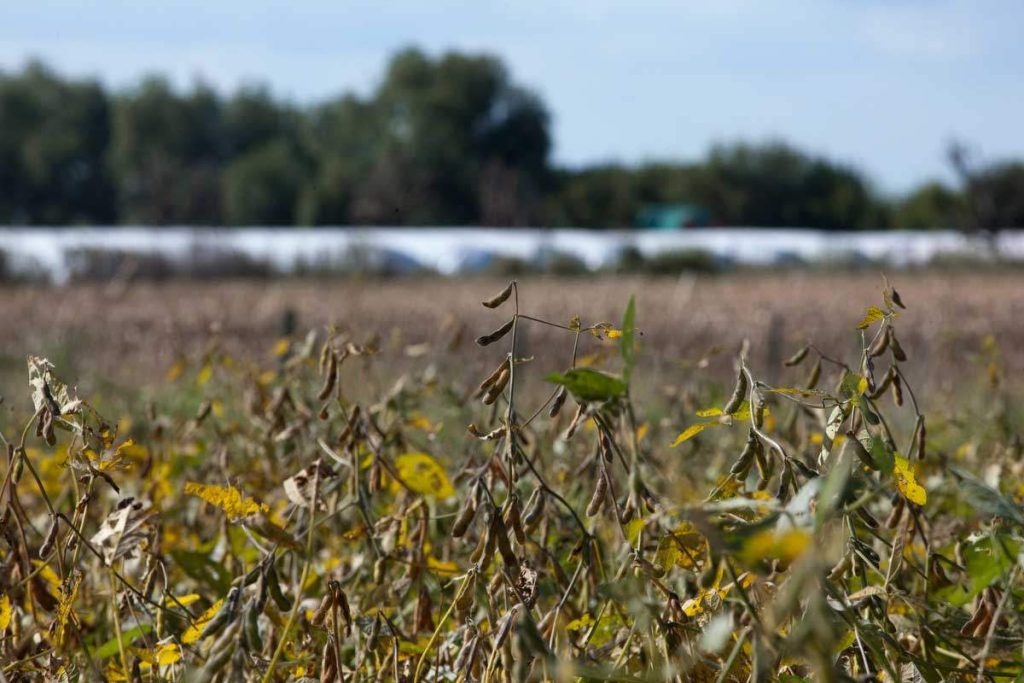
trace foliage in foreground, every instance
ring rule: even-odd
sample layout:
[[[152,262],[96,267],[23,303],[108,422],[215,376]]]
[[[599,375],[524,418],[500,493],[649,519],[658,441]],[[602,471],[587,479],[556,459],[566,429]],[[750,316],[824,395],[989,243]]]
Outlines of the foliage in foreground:
[[[998,680],[1018,678],[1021,670],[1020,490],[1004,490],[1020,473],[1020,448],[1007,429],[979,430],[967,420],[925,420],[901,367],[907,358],[895,332],[902,301],[887,285],[882,307],[870,307],[859,325],[862,352],[851,365],[808,345],[786,363],[811,369],[800,386],[769,386],[738,353],[736,388],[724,405],[670,418],[679,436],[643,421],[630,395],[638,343],[632,300],[620,325],[545,322],[521,312],[517,285],[513,283],[483,305],[506,314],[500,327],[476,339],[498,365],[479,386],[467,390],[428,369],[403,378],[374,403],[350,400],[350,387],[371,377],[375,348],[329,329],[326,341],[281,342],[278,368],[266,371],[209,352],[193,380],[204,395],[197,412],[182,420],[154,411],[129,440],[60,380],[47,360],[28,359],[34,414],[19,434],[3,430],[8,453],[0,501],[0,661],[3,680],[257,681],[290,680],[601,681]],[[554,389],[542,405],[523,406],[519,377],[533,368],[516,346],[520,325],[560,327],[567,336],[567,369],[547,377]],[[618,347],[615,373],[597,368],[584,343]],[[989,348],[989,391],[1000,401],[998,356]]]

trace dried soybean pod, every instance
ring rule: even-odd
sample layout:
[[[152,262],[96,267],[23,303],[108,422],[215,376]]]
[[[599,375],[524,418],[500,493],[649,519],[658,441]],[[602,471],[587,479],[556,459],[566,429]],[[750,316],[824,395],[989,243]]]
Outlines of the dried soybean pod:
[[[738,369],[736,383],[730,398],[723,408],[723,413],[728,415],[737,411],[746,396],[748,388],[748,379],[741,365]]]
[[[338,665],[332,637],[328,637],[327,641],[324,646],[322,653],[320,670],[321,672],[320,679],[320,683],[332,683],[337,680],[338,672]]]
[[[792,367],[801,363],[807,356],[810,349],[810,345],[806,345],[801,348],[788,359],[783,364],[788,367]]]
[[[503,338],[512,328],[516,318],[512,318],[500,327],[488,334],[479,337],[474,341],[480,346],[487,346]]]
[[[893,400],[897,406],[903,406],[903,398],[901,381],[898,375],[894,375],[892,381],[891,385]]]
[[[759,392],[755,392],[754,404],[752,413],[754,424],[759,430],[763,427],[766,404],[765,403],[764,398]]]
[[[500,514],[495,511],[492,520],[495,541],[498,549],[506,566],[511,568],[518,567],[518,560],[515,555],[508,536],[508,530],[504,523]]]
[[[903,362],[907,360],[907,356],[898,341],[894,333],[891,334],[890,344],[889,344],[893,358],[897,361]]]
[[[810,390],[816,387],[821,375],[822,369],[822,363],[820,358],[818,358],[815,363],[805,383],[805,388]]]
[[[455,598],[454,603],[456,610],[459,614],[465,614],[472,606],[474,599],[475,588],[477,579],[477,572],[471,569],[460,586]]]
[[[757,437],[751,428],[748,433],[748,438],[742,451],[739,457],[730,470],[731,474],[741,477],[745,477],[749,471],[755,459]]]
[[[491,534],[491,527],[489,523],[484,529],[478,540],[478,542],[470,556],[470,561],[475,564],[479,564],[487,551],[487,546],[491,544],[490,538]]]
[[[867,350],[867,356],[870,358],[876,357],[882,355],[889,347],[892,334],[891,331],[891,327],[886,326],[885,330],[880,334],[876,338],[872,344]]]
[[[334,596],[331,590],[327,590],[323,596],[321,602],[309,622],[315,626],[319,626],[323,624],[328,614],[334,605]]]
[[[475,516],[477,508],[476,495],[476,486],[471,491],[469,497],[464,504],[459,513],[452,527],[451,534],[453,538],[459,538],[464,535]]]
[[[502,370],[495,382],[491,385],[487,392],[483,401],[485,405],[492,405],[497,398],[508,384],[511,374],[509,367],[506,365]]]
[[[563,440],[569,441],[575,433],[581,421],[585,408],[584,404],[580,404],[578,407],[576,412],[566,431],[563,436]]]
[[[562,385],[556,394],[548,414],[550,418],[554,418],[558,416],[567,397],[567,388]]]
[[[903,515],[905,507],[904,502],[902,497],[898,497],[895,501],[889,516],[886,518],[885,526],[890,529],[895,529]]]
[[[272,598],[280,611],[285,612],[291,609],[292,603],[290,599],[284,594],[280,585],[279,578],[274,563],[269,563],[267,570],[267,586],[270,597]]]
[[[259,653],[263,648],[263,644],[259,629],[258,621],[260,612],[256,607],[256,600],[252,600],[247,608],[245,618],[244,631],[245,641],[251,652]]]
[[[506,357],[492,372],[488,377],[483,380],[478,387],[477,393],[482,394],[490,388],[498,379],[504,371],[508,368],[509,362],[509,358]]]
[[[511,528],[516,538],[520,545],[524,545],[526,541],[526,536],[522,521],[522,506],[518,494],[513,492],[507,505],[504,519],[506,526]]]
[[[605,500],[607,496],[608,483],[606,475],[603,471],[596,484],[595,489],[586,509],[586,515],[592,517],[599,514],[604,505]]]
[[[496,308],[506,301],[512,293],[515,283],[514,279],[500,292],[488,300],[482,302],[482,305],[491,309]]]
[[[534,529],[541,519],[545,503],[545,493],[541,487],[537,487],[528,499],[523,517],[523,522],[525,530],[530,531]]]
[[[606,463],[611,463],[613,459],[613,453],[610,439],[606,433],[602,431],[599,438],[599,445],[600,451]]]
[[[44,541],[39,550],[39,557],[44,560],[53,550],[56,542],[59,525],[59,518],[53,517]]]
[[[894,366],[890,366],[880,383],[876,386],[874,391],[869,394],[870,398],[874,400],[878,398],[888,389],[896,375]]]
[[[333,351],[329,353],[328,362],[323,384],[317,396],[318,400],[322,401],[328,398],[333,390],[337,377],[337,358]]]

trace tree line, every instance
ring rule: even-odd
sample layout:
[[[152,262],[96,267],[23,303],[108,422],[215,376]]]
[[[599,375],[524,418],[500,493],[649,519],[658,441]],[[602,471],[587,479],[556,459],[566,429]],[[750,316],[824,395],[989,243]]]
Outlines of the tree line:
[[[1014,162],[979,165],[959,146],[951,147],[950,158],[961,179],[955,186],[930,181],[902,197],[884,197],[859,170],[778,142],[717,145],[699,162],[562,168],[552,163],[550,115],[541,98],[513,80],[502,62],[492,56],[452,53],[434,57],[413,48],[394,54],[378,87],[366,98],[348,94],[307,107],[276,99],[264,87],[244,87],[226,97],[200,82],[184,93],[154,76],[127,90],[112,92],[93,80],[67,79],[37,61],[14,73],[0,72],[0,223],[64,225],[105,224],[192,225],[447,225],[629,227],[646,207],[664,205],[699,206],[708,224],[856,229],[885,228],[952,228],[981,231],[1024,225],[1024,163]]]

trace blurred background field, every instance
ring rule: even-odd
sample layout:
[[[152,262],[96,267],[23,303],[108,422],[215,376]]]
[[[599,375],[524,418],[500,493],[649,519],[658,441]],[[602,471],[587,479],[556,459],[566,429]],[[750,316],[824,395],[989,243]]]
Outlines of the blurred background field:
[[[0,288],[0,343],[5,387],[21,386],[26,353],[46,354],[86,391],[98,387],[133,399],[163,385],[183,358],[193,374],[211,350],[270,369],[276,366],[275,345],[283,338],[299,345],[308,330],[338,329],[360,344],[376,337],[381,353],[373,359],[376,382],[392,381],[408,370],[433,366],[448,378],[468,385],[487,372],[488,355],[478,352],[471,339],[495,320],[478,302],[508,281],[494,275],[456,278],[412,276],[403,278],[265,279],[79,282],[63,288],[11,284]],[[691,273],[673,277],[644,274],[587,276],[519,275],[524,285],[524,310],[565,324],[577,313],[590,322],[619,322],[630,293],[637,296],[637,317],[642,336],[638,385],[647,397],[662,397],[665,386],[727,383],[732,373],[732,357],[744,339],[751,339],[751,359],[771,381],[781,376],[781,360],[808,341],[837,354],[853,353],[860,347],[856,326],[868,305],[876,305],[882,278],[871,269],[864,272],[799,271],[785,272],[752,270],[722,275]],[[996,269],[992,272],[933,270],[901,272],[889,275],[910,308],[899,320],[903,336],[916,352],[906,371],[939,405],[963,386],[983,384],[992,342],[1000,349],[1004,381],[1016,387],[1024,367],[1024,296],[1024,271]],[[533,326],[524,333],[529,355],[560,339],[559,332]],[[616,350],[611,342],[585,338],[581,353],[597,363]],[[539,352],[553,371],[562,369],[559,360]]]

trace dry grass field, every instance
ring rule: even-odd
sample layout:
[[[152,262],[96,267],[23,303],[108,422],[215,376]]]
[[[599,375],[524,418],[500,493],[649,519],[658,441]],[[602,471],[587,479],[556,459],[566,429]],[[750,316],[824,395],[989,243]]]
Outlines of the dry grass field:
[[[79,284],[61,288],[9,287],[0,290],[0,359],[5,377],[22,378],[26,353],[45,353],[63,366],[66,373],[86,385],[98,378],[114,385],[138,387],[161,380],[178,357],[200,355],[214,341],[232,356],[267,361],[287,311],[294,311],[296,335],[332,324],[360,341],[379,334],[382,363],[398,372],[422,362],[424,356],[448,370],[474,377],[482,370],[481,361],[460,349],[489,318],[478,303],[484,294],[502,286],[496,279],[376,281],[237,281],[217,283]],[[877,303],[882,280],[879,274],[796,273],[674,278],[524,278],[524,307],[550,319],[566,321],[577,312],[587,320],[619,321],[628,297],[635,293],[643,353],[639,372],[655,382],[674,369],[707,365],[709,377],[726,383],[731,370],[731,355],[745,337],[751,340],[751,359],[771,377],[780,360],[807,341],[838,352],[855,349],[859,341],[853,327],[867,305]],[[899,321],[907,342],[915,351],[908,372],[919,382],[948,391],[978,367],[971,362],[985,337],[992,335],[1001,351],[1008,378],[1020,377],[1024,362],[1024,273],[905,273],[891,278],[911,308]],[[556,337],[534,327],[525,343],[541,347]]]

